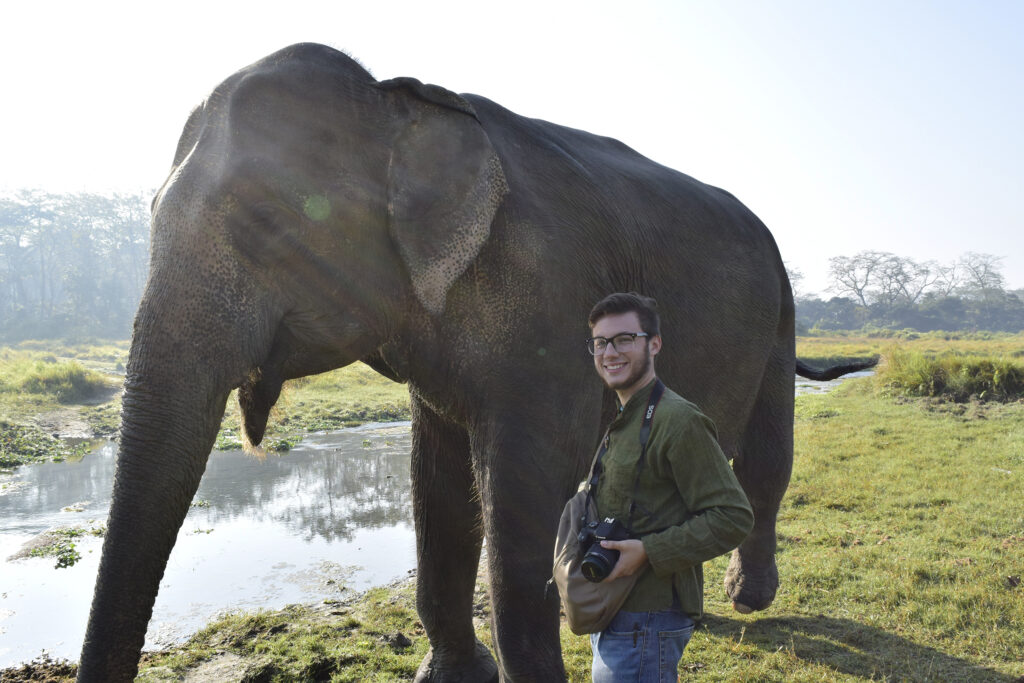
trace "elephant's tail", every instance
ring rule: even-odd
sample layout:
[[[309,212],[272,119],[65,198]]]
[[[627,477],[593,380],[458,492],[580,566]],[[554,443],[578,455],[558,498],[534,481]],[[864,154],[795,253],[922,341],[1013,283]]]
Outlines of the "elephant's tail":
[[[805,378],[820,381],[828,381],[850,373],[868,369],[877,365],[879,359],[877,357],[872,360],[833,366],[823,369],[814,368],[806,364],[799,359],[796,360],[796,373]]]

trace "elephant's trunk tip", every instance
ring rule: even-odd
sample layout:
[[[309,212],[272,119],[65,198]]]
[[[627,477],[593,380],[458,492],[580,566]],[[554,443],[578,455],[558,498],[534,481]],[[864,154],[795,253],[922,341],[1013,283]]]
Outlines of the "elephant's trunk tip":
[[[245,428],[245,424],[243,419],[241,431],[242,449],[247,454],[262,462],[266,460],[267,454],[266,450],[260,445],[252,442]]]
[[[266,452],[259,445],[264,439],[270,412],[280,395],[283,383],[278,373],[272,369],[256,368],[250,374],[249,378],[239,387],[238,398],[242,419],[240,432],[244,451],[262,460],[266,458]]]

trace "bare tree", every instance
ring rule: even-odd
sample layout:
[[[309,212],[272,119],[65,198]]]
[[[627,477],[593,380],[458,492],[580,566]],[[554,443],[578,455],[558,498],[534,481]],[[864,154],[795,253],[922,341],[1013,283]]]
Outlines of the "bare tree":
[[[784,261],[784,265],[789,279],[792,292],[795,300],[803,295],[801,285],[804,279],[804,275],[800,269]]]
[[[875,268],[875,287],[867,292],[871,302],[889,307],[899,301],[903,296],[914,265],[911,260],[902,258],[890,253],[884,252],[876,254],[877,264]]]
[[[953,295],[955,291],[959,288],[963,280],[962,271],[958,260],[948,265],[940,265],[936,267],[936,272],[937,276],[932,287],[932,291],[943,297],[948,297]]]
[[[940,279],[940,268],[936,262],[928,261],[919,263],[907,258],[902,258],[902,278],[900,284],[900,299],[911,305],[916,305],[925,293],[933,288]]]
[[[1001,267],[1000,263],[1004,257],[981,253],[968,252],[961,257],[958,263],[963,275],[962,289],[964,294],[971,297],[986,298],[1004,291],[1004,277],[1001,272]]]
[[[891,253],[868,250],[860,252],[853,257],[837,256],[829,259],[832,284],[828,289],[840,295],[851,295],[863,306],[867,307],[872,294],[871,287],[881,285],[883,280],[882,270],[889,259],[894,258]]]

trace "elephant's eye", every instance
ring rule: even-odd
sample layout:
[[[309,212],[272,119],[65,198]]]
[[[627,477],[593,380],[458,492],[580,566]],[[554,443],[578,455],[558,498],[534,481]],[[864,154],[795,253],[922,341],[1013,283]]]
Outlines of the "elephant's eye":
[[[268,231],[273,231],[277,230],[279,225],[278,214],[278,210],[274,207],[270,205],[258,205],[249,210],[249,221],[255,230]]]
[[[238,250],[247,257],[259,261],[270,261],[279,259],[290,247],[291,240],[288,229],[289,223],[287,213],[278,207],[267,204],[259,204],[249,207],[243,207],[232,220],[232,234]]]

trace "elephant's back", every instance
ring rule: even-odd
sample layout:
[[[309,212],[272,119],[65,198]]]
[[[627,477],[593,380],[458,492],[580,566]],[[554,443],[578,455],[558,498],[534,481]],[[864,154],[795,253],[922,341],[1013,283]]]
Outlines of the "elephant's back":
[[[473,95],[463,95],[474,107],[503,164],[517,210],[528,211],[531,202],[551,218],[551,206],[566,207],[558,217],[562,229],[578,224],[591,239],[603,225],[614,229],[617,238],[624,233],[651,240],[682,240],[708,249],[717,246],[731,252],[730,244],[742,243],[747,251],[776,250],[769,231],[756,215],[730,193],[651,160],[616,139],[538,119],[521,116],[485,98]]]
[[[764,287],[769,280],[780,298],[784,295],[780,280],[785,273],[774,239],[764,224],[732,194],[653,161],[615,139],[513,113],[484,97],[463,95],[477,111],[477,115],[501,159],[510,188],[509,211],[516,221],[527,223],[546,237],[553,258],[588,259],[609,276],[601,286],[617,285],[638,279],[678,282],[686,287],[726,291],[738,288],[737,298],[758,294],[772,298]],[[670,256],[685,254],[687,268],[680,272],[680,261]]]

